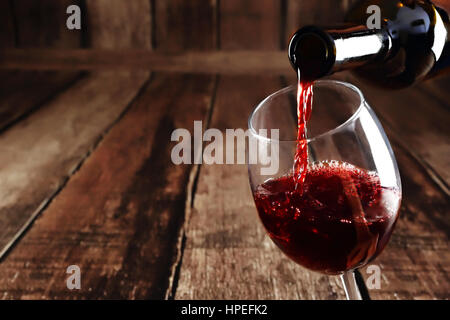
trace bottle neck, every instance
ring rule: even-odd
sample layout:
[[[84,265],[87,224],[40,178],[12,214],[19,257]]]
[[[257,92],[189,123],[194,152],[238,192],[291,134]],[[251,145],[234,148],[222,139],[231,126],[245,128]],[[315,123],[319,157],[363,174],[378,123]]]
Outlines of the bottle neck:
[[[291,40],[289,47],[289,58],[292,64],[295,69],[300,69],[302,79],[306,81],[312,81],[335,72],[347,69],[355,68],[370,62],[377,61],[382,61],[388,58],[391,52],[392,46],[392,40],[388,33],[384,30],[370,30],[365,26],[346,26],[335,28],[321,28],[313,26],[309,26],[299,29]]]
[[[347,28],[329,29],[326,31],[332,39],[334,46],[334,55],[335,61],[332,70],[334,72],[357,67],[373,61],[382,61],[388,58],[391,52],[392,46],[392,40],[388,33],[384,30],[370,30],[365,26],[356,26]]]

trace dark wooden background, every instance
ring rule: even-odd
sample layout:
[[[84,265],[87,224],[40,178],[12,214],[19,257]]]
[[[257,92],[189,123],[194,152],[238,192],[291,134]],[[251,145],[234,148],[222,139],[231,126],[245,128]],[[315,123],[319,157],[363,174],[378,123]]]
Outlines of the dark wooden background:
[[[339,278],[320,275],[301,268],[283,256],[268,239],[259,223],[243,165],[175,166],[170,162],[170,135],[175,128],[193,128],[193,120],[203,120],[205,128],[246,128],[247,117],[254,106],[267,95],[296,80],[284,52],[290,35],[302,24],[333,24],[340,21],[352,1],[340,0],[169,0],[3,0],[0,6],[0,299],[74,299],[122,298],[127,299],[341,299],[345,297]],[[357,84],[379,116],[392,143],[401,171],[404,197],[398,224],[388,247],[374,262],[382,271],[381,289],[367,290],[362,279],[359,284],[365,296],[374,299],[450,299],[449,208],[450,104],[449,77],[439,78],[405,90],[386,92],[360,82],[348,73],[335,76]],[[66,27],[66,7],[77,3],[82,9],[82,30],[70,32]],[[69,291],[66,287],[66,267],[72,264],[80,265],[82,273],[82,290]],[[369,277],[363,268],[360,279]]]

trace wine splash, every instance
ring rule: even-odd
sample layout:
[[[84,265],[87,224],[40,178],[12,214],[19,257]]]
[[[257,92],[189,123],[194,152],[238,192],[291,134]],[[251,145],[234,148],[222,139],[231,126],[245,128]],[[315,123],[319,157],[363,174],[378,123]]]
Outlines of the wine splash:
[[[269,180],[258,186],[254,193],[255,202],[260,218],[274,243],[292,260],[309,269],[328,274],[338,274],[362,266],[376,257],[383,249],[389,240],[396,218],[401,196],[397,188],[386,188],[381,186],[379,177],[376,173],[364,170],[344,162],[329,161],[310,164],[306,171],[302,194],[296,189],[295,181],[291,175]]]

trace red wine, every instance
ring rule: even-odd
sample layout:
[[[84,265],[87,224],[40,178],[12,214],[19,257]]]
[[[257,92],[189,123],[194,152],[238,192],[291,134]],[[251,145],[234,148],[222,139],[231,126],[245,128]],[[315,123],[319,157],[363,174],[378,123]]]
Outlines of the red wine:
[[[376,257],[383,249],[388,241],[396,220],[401,196],[398,189],[382,187],[376,173],[363,170],[344,162],[331,161],[311,164],[306,172],[302,190],[297,189],[295,180],[291,175],[269,180],[258,186],[254,192],[254,198],[260,218],[274,243],[292,260],[309,269],[328,274],[338,274],[363,265]]]
[[[299,69],[298,74],[299,79],[297,93],[298,127],[297,144],[294,162],[294,176],[296,187],[301,189],[305,178],[308,162],[307,137],[307,122],[309,119],[312,109],[313,98],[312,83],[301,81],[301,75]]]

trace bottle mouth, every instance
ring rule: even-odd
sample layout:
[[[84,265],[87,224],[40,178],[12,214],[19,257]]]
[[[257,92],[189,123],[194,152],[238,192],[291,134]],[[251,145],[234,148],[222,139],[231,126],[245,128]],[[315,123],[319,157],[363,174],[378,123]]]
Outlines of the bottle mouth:
[[[343,26],[326,29],[314,26],[307,26],[300,29],[293,35],[290,42],[288,52],[289,58],[293,67],[296,72],[300,70],[302,81],[311,82],[338,71],[359,67],[372,61],[388,59],[392,54],[392,40],[386,31],[378,30],[371,30],[362,25],[341,25]]]
[[[334,42],[328,33],[317,27],[313,26],[308,26],[302,28],[295,33],[290,42],[288,53],[292,66],[296,71],[300,69],[302,81],[313,81],[324,76],[331,74],[335,60],[335,51]]]

